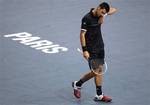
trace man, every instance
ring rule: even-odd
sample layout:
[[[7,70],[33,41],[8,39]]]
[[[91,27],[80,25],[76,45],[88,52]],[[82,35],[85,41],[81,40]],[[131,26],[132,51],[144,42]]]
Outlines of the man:
[[[105,54],[104,49],[104,45],[101,32],[101,24],[103,23],[105,14],[106,15],[110,15],[113,14],[118,10],[115,8],[110,7],[108,3],[104,2],[97,7],[96,8],[92,8],[90,12],[85,15],[82,19],[81,29],[80,36],[80,40],[83,52],[83,54],[84,58],[91,62],[93,62],[92,65],[94,68],[96,72],[102,72],[102,68],[104,64],[104,60]],[[74,94],[76,98],[80,98],[81,96],[81,92],[80,92],[82,84],[89,80],[90,79],[94,77],[95,81],[96,89],[96,95],[94,99],[95,101],[99,101],[110,102],[113,100],[108,96],[105,96],[102,91],[102,75],[97,75],[97,73],[91,71],[86,74],[78,81],[74,81],[72,84],[74,90]]]

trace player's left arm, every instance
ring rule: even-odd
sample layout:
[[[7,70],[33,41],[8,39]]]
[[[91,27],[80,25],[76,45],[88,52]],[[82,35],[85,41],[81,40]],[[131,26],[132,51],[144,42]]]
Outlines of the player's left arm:
[[[111,15],[117,12],[119,10],[116,8],[110,7],[110,9],[108,13],[107,14],[107,15]]]
[[[99,24],[100,22],[102,24],[104,21],[104,17],[108,15],[111,15],[117,12],[118,10],[116,8],[110,7],[110,9],[108,13],[103,16],[100,16],[99,20]]]

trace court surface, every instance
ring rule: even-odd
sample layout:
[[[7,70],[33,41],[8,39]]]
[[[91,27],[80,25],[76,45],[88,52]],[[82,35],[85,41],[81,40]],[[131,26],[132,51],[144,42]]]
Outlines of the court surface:
[[[88,66],[86,62],[76,49],[80,47],[79,35],[81,18],[93,7],[97,6],[99,4],[99,0],[0,0],[0,105],[108,105],[149,105],[150,101],[150,33],[149,35],[150,25],[149,19],[150,17],[150,0],[106,0],[114,7],[119,9],[118,13],[106,18],[104,24],[102,25],[102,29],[106,52],[106,59],[108,66],[108,71],[104,76],[103,90],[105,94],[112,96],[114,102],[110,103],[98,103],[93,101],[93,97],[95,96],[95,88],[93,80],[91,80],[84,84],[82,90],[82,97],[80,101],[75,99],[72,92],[71,82],[80,78],[84,73],[88,72]],[[61,51],[53,54],[46,53],[26,45],[21,44],[20,41],[16,41],[12,40],[12,37],[5,37],[3,36],[22,32],[26,32],[31,34],[36,37],[40,37],[40,40],[47,40],[52,42],[68,49],[66,52]]]

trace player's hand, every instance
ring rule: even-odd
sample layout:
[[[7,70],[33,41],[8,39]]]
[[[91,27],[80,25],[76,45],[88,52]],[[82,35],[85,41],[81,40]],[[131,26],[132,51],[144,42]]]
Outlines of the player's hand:
[[[83,54],[84,57],[87,61],[89,59],[90,55],[88,51],[84,51]]]

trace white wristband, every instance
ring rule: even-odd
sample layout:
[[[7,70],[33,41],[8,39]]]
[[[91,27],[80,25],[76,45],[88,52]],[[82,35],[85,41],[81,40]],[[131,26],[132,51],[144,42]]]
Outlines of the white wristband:
[[[108,14],[107,13],[103,16],[106,17]]]

